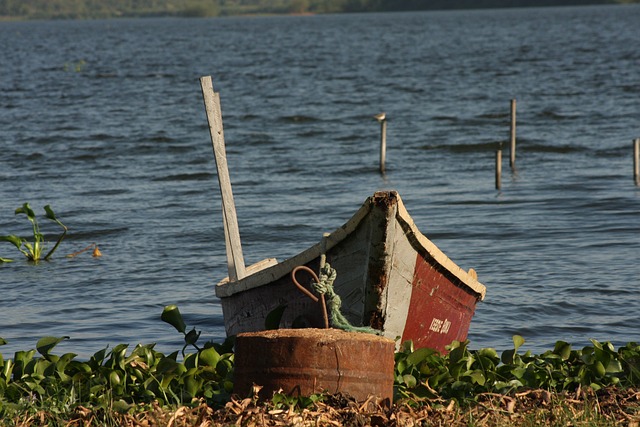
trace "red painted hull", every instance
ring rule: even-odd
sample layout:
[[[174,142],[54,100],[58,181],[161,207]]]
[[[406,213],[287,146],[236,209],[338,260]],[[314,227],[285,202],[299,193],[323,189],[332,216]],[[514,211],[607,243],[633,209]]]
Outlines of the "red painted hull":
[[[475,310],[476,298],[460,287],[455,285],[441,272],[426,260],[418,255],[413,280],[407,320],[402,337],[402,341],[412,340],[415,347],[430,347],[442,350],[454,340],[462,341],[466,338],[469,326]]]

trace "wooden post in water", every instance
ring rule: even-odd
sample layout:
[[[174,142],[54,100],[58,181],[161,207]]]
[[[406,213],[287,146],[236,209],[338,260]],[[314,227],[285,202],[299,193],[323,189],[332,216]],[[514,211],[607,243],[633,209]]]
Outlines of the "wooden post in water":
[[[510,121],[510,165],[511,169],[515,169],[516,147],[516,99],[512,99],[511,101],[510,116],[511,120]]]
[[[211,76],[200,77],[200,81],[214,154],[217,170],[222,201],[223,221],[227,255],[228,270],[230,282],[242,279],[246,274],[234,201],[227,163],[219,93],[214,92]]]
[[[635,185],[640,187],[640,138],[638,138],[634,140],[634,176]]]
[[[380,152],[380,173],[383,174],[385,173],[386,149],[386,115],[383,111],[382,113],[375,115],[374,118],[380,122],[381,126]]]
[[[502,151],[501,147],[496,150],[495,161],[495,186],[498,191],[501,187],[501,181],[502,159]]]

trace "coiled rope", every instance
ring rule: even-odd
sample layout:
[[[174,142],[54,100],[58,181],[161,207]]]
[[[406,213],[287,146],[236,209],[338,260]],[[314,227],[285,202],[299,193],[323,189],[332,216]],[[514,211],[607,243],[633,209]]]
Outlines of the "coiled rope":
[[[317,293],[322,296],[330,312],[330,323],[332,327],[350,332],[355,332],[370,333],[380,335],[382,331],[366,326],[353,326],[340,311],[342,303],[340,296],[335,293],[333,286],[337,273],[335,269],[331,267],[329,263],[325,263],[320,269],[320,273],[319,278],[312,270],[305,266],[296,267],[292,272],[293,281],[299,289],[316,301],[319,300],[300,285],[295,278],[295,274],[298,270],[303,269],[311,274],[315,281],[311,285],[312,289]]]

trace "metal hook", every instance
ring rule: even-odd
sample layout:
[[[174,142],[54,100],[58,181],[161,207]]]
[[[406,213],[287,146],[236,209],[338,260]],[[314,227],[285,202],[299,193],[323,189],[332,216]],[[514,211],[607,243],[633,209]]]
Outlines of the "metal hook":
[[[291,275],[292,280],[296,287],[315,302],[321,301],[321,303],[325,328],[328,329],[329,327],[328,316],[324,294],[320,294],[320,299],[314,295],[307,289],[300,284],[297,280],[295,276],[298,271],[303,270],[310,274],[317,283],[321,282],[316,274],[310,267],[304,266],[297,266],[292,270]]]

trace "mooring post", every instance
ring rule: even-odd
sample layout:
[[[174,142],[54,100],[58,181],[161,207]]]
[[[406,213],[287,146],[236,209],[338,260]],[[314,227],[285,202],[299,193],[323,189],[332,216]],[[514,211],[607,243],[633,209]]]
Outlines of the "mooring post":
[[[502,150],[503,149],[499,148],[496,150],[495,161],[495,186],[498,191],[501,187],[501,181],[502,159]]]
[[[229,278],[232,282],[242,279],[246,274],[233,195],[226,157],[220,100],[219,93],[214,91],[211,76],[200,77],[200,81],[214,154],[222,200],[223,222],[226,247]]]
[[[386,148],[386,115],[383,111],[382,113],[375,115],[374,118],[380,122],[381,126],[380,152],[380,173],[383,174],[385,173]]]
[[[510,118],[511,116],[510,125],[510,166],[513,170],[515,168],[516,148],[516,99],[511,99]]]
[[[640,187],[640,138],[638,138],[634,140],[634,176],[635,185]]]

